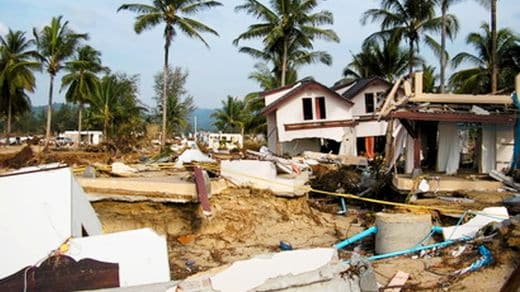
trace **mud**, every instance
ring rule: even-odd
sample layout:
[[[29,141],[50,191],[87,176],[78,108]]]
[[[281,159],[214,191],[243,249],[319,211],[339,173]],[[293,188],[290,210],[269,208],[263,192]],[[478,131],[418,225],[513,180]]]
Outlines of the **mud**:
[[[37,164],[35,156],[30,146],[24,146],[21,150],[17,152],[4,154],[0,154],[0,168],[11,169],[17,169],[22,167],[29,166]]]
[[[198,204],[125,203],[117,202],[97,202],[93,205],[101,220],[106,232],[112,232],[146,227],[150,227],[160,233],[167,235],[172,279],[182,279],[197,272],[203,271],[255,255],[279,250],[280,241],[288,242],[295,248],[330,246],[335,243],[362,230],[357,218],[334,215],[319,211],[309,206],[305,198],[288,199],[276,197],[267,192],[245,189],[228,189],[223,193],[212,197],[210,201],[214,214],[211,218],[202,217]]]

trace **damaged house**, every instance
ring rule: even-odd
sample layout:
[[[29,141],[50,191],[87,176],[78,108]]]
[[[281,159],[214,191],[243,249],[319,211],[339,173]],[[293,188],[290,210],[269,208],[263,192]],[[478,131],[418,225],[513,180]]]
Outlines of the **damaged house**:
[[[373,159],[375,152],[383,152],[385,143],[387,121],[378,121],[376,113],[384,101],[385,94],[391,86],[387,81],[377,78],[359,79],[344,83],[339,82],[331,88],[311,79],[304,79],[293,84],[261,93],[265,101],[266,106],[262,112],[267,117],[267,136],[269,149],[278,154],[297,154],[303,151],[328,152],[350,155],[365,155]]]
[[[394,183],[400,191],[413,189],[412,177],[420,173],[432,176],[431,186],[440,191],[450,191],[460,189],[487,190],[497,190],[500,183],[480,177],[470,181],[455,174],[488,174],[493,171],[505,172],[510,168],[513,155],[515,122],[518,111],[510,95],[472,95],[423,93],[422,82],[422,72],[417,72],[414,79],[413,89],[409,80],[403,83],[405,98],[389,96],[381,111],[382,118],[400,123],[393,145],[392,161],[396,161],[398,156],[402,155],[404,163],[394,178]]]

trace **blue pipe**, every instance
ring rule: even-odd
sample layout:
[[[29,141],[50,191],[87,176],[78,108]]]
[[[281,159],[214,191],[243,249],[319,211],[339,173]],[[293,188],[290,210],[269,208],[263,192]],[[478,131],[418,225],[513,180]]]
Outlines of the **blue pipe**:
[[[492,252],[483,245],[480,245],[478,248],[480,255],[481,253],[481,258],[480,258],[474,262],[472,264],[469,269],[472,271],[478,270],[480,268],[490,264],[493,260]]]
[[[355,235],[336,244],[333,246],[337,249],[341,249],[349,245],[366,237],[373,234],[377,233],[378,228],[375,226],[373,226]]]
[[[440,247],[444,247],[452,244],[456,242],[455,240],[450,240],[442,242],[424,246],[413,247],[413,248],[403,250],[384,254],[376,255],[372,256],[367,259],[373,261],[392,257],[404,255],[406,254],[418,252],[424,250]]]

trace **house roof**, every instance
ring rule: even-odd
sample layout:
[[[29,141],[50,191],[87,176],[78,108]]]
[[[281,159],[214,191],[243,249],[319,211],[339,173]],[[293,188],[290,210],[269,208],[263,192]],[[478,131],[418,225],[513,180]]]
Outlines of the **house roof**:
[[[352,101],[348,100],[337,93],[333,90],[322,84],[312,79],[307,78],[293,84],[272,90],[261,93],[261,96],[265,96],[291,88],[291,90],[268,105],[262,110],[262,114],[268,114],[272,112],[278,108],[286,102],[298,94],[306,90],[311,89],[321,90],[346,102],[351,105],[353,105]]]
[[[351,86],[341,95],[345,98],[350,100],[351,99],[357,95],[363,90],[369,86],[375,83],[381,83],[385,84],[390,85],[387,81],[379,77],[374,77],[370,78],[361,78],[344,84],[340,84],[333,87],[333,90],[339,90],[348,86]],[[335,83],[338,84],[339,82]]]

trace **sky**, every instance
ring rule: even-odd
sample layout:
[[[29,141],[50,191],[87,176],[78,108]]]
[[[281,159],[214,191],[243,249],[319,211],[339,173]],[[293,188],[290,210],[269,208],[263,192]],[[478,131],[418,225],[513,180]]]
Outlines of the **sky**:
[[[103,63],[113,71],[139,75],[139,95],[142,102],[150,106],[154,106],[153,76],[162,69],[164,43],[161,25],[155,28],[137,35],[133,29],[135,14],[127,11],[115,12],[122,3],[134,3],[130,0],[90,0],[86,1],[56,0],[0,0],[0,34],[4,35],[9,29],[26,31],[31,36],[33,27],[40,28],[49,23],[53,16],[63,15],[75,31],[89,34],[88,44],[101,51]],[[188,38],[180,34],[174,39],[170,52],[170,65],[182,67],[189,72],[186,88],[193,97],[197,108],[215,108],[221,106],[221,101],[229,95],[240,97],[259,89],[258,85],[248,78],[257,60],[238,52],[238,48],[232,44],[233,40],[251,24],[257,21],[251,16],[235,12],[233,8],[242,2],[238,0],[219,0],[225,5],[202,13],[194,17],[214,28],[221,36],[205,35],[205,39],[211,45],[209,50],[199,41]],[[342,71],[352,59],[352,55],[358,52],[364,39],[379,28],[377,24],[360,25],[361,14],[368,9],[378,7],[379,0],[322,0],[317,10],[330,10],[334,15],[335,23],[330,27],[339,35],[341,43],[315,41],[315,49],[328,51],[333,57],[333,66],[319,65],[305,66],[299,70],[299,77],[312,76],[321,83],[331,85],[341,78]],[[474,52],[465,43],[465,38],[468,33],[478,31],[481,23],[489,20],[489,12],[474,0],[467,0],[452,6],[451,11],[459,17],[460,30],[456,39],[446,47],[452,56],[461,51]],[[519,0],[499,0],[498,5],[499,27],[509,27],[520,33],[520,7]],[[32,105],[43,105],[47,103],[49,84],[49,75],[37,73],[37,90],[31,95]],[[429,63],[437,67],[438,61],[426,47],[421,47],[421,53]],[[54,102],[64,102],[64,92],[57,91],[54,96]],[[260,47],[260,42],[252,41],[243,44]],[[137,0],[138,3],[148,3],[152,0]]]

